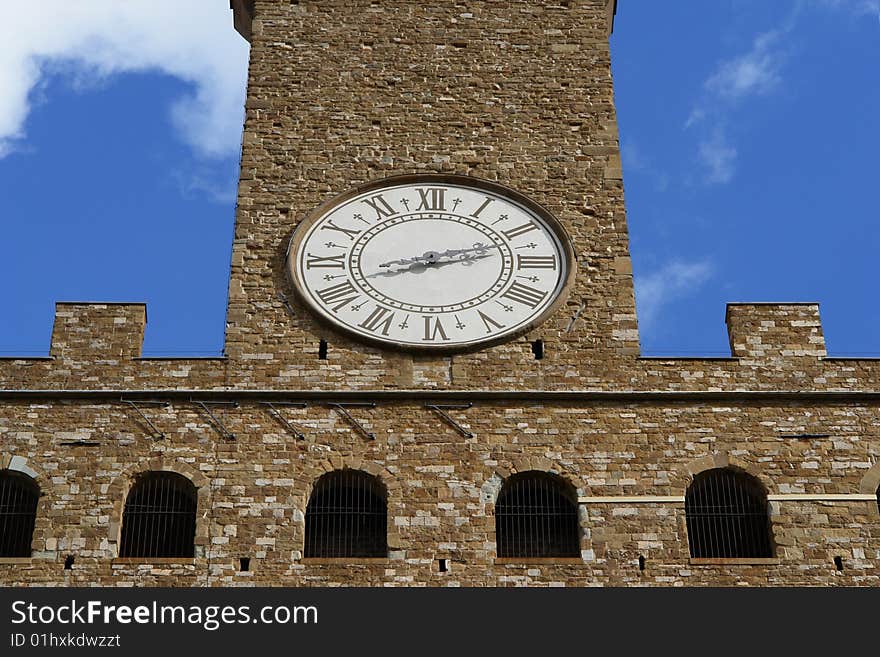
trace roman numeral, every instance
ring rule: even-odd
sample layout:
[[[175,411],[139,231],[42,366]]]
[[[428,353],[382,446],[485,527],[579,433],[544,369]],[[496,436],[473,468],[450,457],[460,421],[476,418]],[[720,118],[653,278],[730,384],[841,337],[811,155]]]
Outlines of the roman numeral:
[[[427,188],[425,189],[417,188],[420,198],[420,205],[416,211],[429,210],[434,211],[441,210],[445,210],[445,188]]]
[[[483,322],[487,329],[487,334],[494,332],[490,325],[498,329],[501,329],[505,327],[505,325],[499,323],[481,311],[477,310],[478,314]]]
[[[376,212],[378,220],[398,214],[388,203],[381,194],[379,194],[367,199],[362,199],[362,202],[367,204]]]
[[[517,267],[520,269],[549,269],[556,270],[556,255],[544,256],[535,256],[527,255],[525,256],[517,254]]]
[[[442,340],[449,340],[449,339],[441,323],[439,318],[435,318],[431,316],[424,316],[424,335],[423,340],[428,341],[436,341],[439,334]]]
[[[317,296],[326,304],[332,306],[332,310],[336,312],[344,306],[354,301],[358,298],[359,294],[352,284],[348,281],[316,291]]]
[[[480,207],[475,210],[470,216],[474,218],[478,218],[480,213],[491,203],[494,199],[487,197]]]
[[[326,224],[322,225],[321,230],[331,230],[340,232],[345,234],[349,237],[352,241],[356,235],[360,234],[361,231],[353,230],[340,227],[334,224],[332,220],[330,220],[326,222]]]
[[[527,223],[503,232],[507,239],[511,240],[521,235],[529,232],[533,230],[537,230],[537,225],[532,222]]]
[[[526,305],[533,308],[538,306],[548,293],[520,283],[516,280],[511,287],[501,296]]]
[[[376,332],[381,329],[383,335],[387,336],[390,327],[394,317],[394,313],[388,309],[377,305],[375,309],[359,326],[373,332]]]
[[[325,257],[321,256],[317,256],[307,252],[307,269],[316,268],[344,268],[344,260],[345,254],[333,255]]]

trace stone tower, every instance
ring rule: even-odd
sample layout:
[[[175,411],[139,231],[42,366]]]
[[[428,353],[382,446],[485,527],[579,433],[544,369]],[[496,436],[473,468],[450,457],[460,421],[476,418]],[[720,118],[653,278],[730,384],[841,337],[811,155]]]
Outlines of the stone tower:
[[[0,582],[8,584],[124,585],[570,585],[877,584],[880,579],[878,361],[827,358],[817,304],[734,303],[727,307],[731,357],[677,359],[640,357],[608,45],[615,0],[472,2],[232,0],[235,28],[252,43],[224,358],[141,358],[146,311],[142,304],[58,303],[50,357],[0,359],[0,480],[39,490],[28,554],[0,557]],[[355,298],[345,285],[378,222],[404,223],[404,212],[375,198],[403,180],[412,194],[393,199],[426,209],[420,220],[437,222],[482,193],[449,230],[480,230],[498,245],[527,283],[501,282],[491,304],[506,296],[516,310],[544,305],[509,332],[452,349],[458,330],[438,303],[412,318],[437,350],[394,345],[394,330],[408,320],[372,299],[373,314],[344,323]],[[177,531],[190,543],[172,556],[146,554],[133,542],[131,497],[163,484],[190,500],[193,524]],[[375,502],[366,525],[375,541],[354,551],[328,548],[339,536],[320,535],[333,491],[356,491]],[[403,274],[468,266],[486,247],[428,249],[412,239],[391,259]],[[296,271],[300,246],[348,211],[345,203],[374,203],[375,219],[330,226],[334,238],[302,252],[327,282],[315,288]],[[463,302],[459,324],[482,320],[489,334],[508,321],[478,305]],[[559,240],[559,251],[523,260],[526,230]],[[519,226],[491,213],[506,202],[536,218]],[[531,282],[564,264],[567,277],[552,291]],[[361,326],[384,329],[386,338],[363,339]],[[758,538],[737,543],[736,531],[758,527]],[[712,522],[720,523],[718,543],[706,537]],[[331,302],[323,315],[310,294]],[[736,493],[718,505],[723,485]]]
[[[238,28],[252,43],[245,132],[227,328],[227,352],[246,386],[252,369],[253,384],[352,389],[567,389],[629,383],[618,375],[639,352],[608,47],[612,2],[599,1],[556,4],[536,2],[467,5],[443,3],[256,3],[235,3]],[[299,307],[284,273],[285,250],[293,228],[312,210],[334,196],[368,182],[397,174],[460,174],[499,182],[539,202],[560,220],[572,241],[579,272],[561,310],[523,338],[471,354],[422,359],[400,351],[370,349],[325,327]],[[316,357],[320,338],[329,342],[329,368]],[[548,357],[536,362],[530,346],[542,338]]]

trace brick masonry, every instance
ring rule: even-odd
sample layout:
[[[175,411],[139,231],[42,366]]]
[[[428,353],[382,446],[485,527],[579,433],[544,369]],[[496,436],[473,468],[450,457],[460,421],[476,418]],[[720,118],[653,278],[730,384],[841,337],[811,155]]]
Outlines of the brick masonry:
[[[598,0],[448,3],[234,0],[235,25],[252,43],[224,358],[140,358],[147,309],[141,304],[58,303],[49,358],[0,359],[0,466],[28,472],[42,489],[31,559],[0,562],[0,583],[11,584],[244,586],[249,585],[877,585],[880,581],[880,514],[877,506],[880,360],[827,358],[817,304],[729,304],[730,358],[640,358],[608,46],[609,2]],[[293,229],[316,205],[363,182],[403,173],[454,173],[498,181],[543,204],[567,227],[577,254],[578,276],[564,306],[529,334],[488,349],[443,357],[417,356],[365,346],[318,323],[298,300],[284,274],[284,254]],[[726,464],[754,473],[769,492],[776,557],[771,563],[704,564],[689,560],[682,499],[694,473]],[[495,557],[493,503],[504,477],[530,469],[557,472],[573,484],[581,501],[581,559],[536,563],[500,563]],[[389,558],[357,562],[303,560],[303,517],[311,486],[320,474],[342,467],[360,468],[378,476],[388,489]],[[199,491],[196,559],[136,561],[117,558],[122,505],[134,474],[151,469],[170,469],[189,477]],[[376,439],[359,433],[330,403],[358,391],[378,406],[349,410]],[[443,395],[475,405],[450,414],[475,436],[467,438],[425,405]],[[240,405],[211,407],[220,427],[192,399],[238,399]],[[162,439],[122,397],[169,401],[141,409]],[[287,424],[261,401],[306,399],[306,408],[278,407]],[[535,361],[530,341],[543,339],[546,357]],[[317,358],[321,338],[329,344],[327,361]],[[252,558],[249,572],[239,572],[239,558]],[[449,572],[438,572],[439,558],[450,559]]]

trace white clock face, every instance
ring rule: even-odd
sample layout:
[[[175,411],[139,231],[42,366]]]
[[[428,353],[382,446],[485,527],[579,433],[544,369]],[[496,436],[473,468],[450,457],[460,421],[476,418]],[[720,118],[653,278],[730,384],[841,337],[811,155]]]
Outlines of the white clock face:
[[[401,177],[366,186],[326,205],[297,228],[288,251],[288,271],[301,296],[312,309],[335,326],[365,339],[408,349],[461,349],[496,341],[527,329],[548,314],[572,273],[570,245],[560,226],[547,212],[521,196],[498,185],[458,176],[454,177]]]

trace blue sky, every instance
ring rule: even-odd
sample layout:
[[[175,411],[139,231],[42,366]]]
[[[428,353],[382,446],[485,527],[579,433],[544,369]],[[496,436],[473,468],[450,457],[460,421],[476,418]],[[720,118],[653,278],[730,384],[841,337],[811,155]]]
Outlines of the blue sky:
[[[880,355],[877,252],[880,248],[880,217],[877,200],[880,142],[880,13],[877,0],[679,0],[673,3],[620,0],[612,48],[628,214],[643,350],[648,354],[727,355],[724,313],[727,301],[819,301],[831,354]],[[248,46],[233,30],[227,0],[191,0],[185,3],[42,0],[24,5],[0,24],[0,206],[4,251],[0,266],[0,355],[45,355],[48,351],[55,300],[144,301],[148,304],[146,355],[209,355],[221,353]]]

